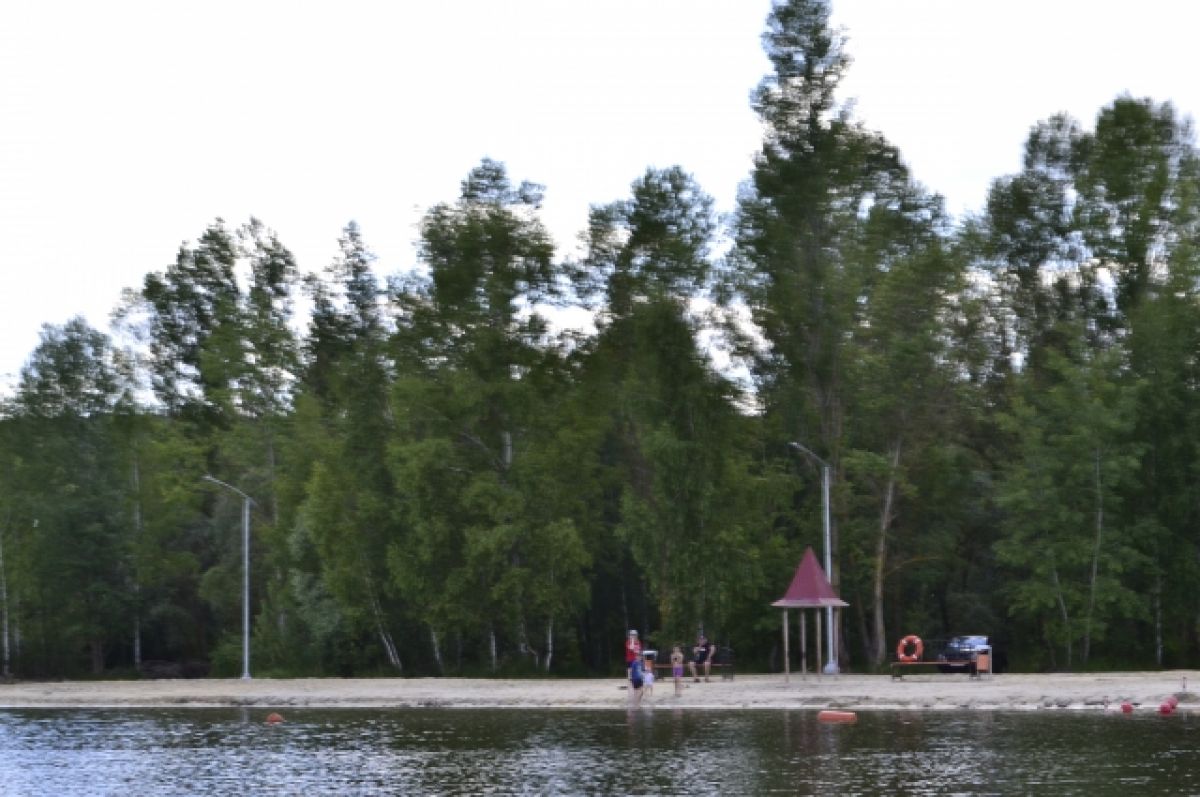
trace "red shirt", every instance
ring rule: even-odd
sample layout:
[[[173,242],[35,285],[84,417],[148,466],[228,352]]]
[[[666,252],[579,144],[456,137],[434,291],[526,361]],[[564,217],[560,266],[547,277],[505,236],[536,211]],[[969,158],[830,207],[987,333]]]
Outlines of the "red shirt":
[[[641,644],[638,638],[635,637],[626,639],[625,654],[626,663],[629,664],[635,659],[639,657],[641,653]]]

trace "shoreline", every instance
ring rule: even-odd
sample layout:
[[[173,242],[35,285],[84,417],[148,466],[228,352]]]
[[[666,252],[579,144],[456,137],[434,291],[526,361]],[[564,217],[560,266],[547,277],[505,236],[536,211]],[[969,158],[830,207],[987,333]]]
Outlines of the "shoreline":
[[[1200,670],[1174,670],[1160,672],[1017,674],[987,675],[977,679],[957,674],[908,674],[896,681],[888,675],[817,675],[749,674],[697,683],[686,678],[682,695],[675,698],[671,679],[659,680],[652,695],[644,696],[642,708],[905,711],[990,710],[1117,710],[1126,701],[1137,711],[1155,711],[1171,695],[1179,699],[1177,712],[1200,715]],[[621,679],[487,679],[471,678],[265,679],[231,679],[29,682],[0,683],[0,709],[119,709],[252,707],[265,709],[510,708],[563,709],[618,709],[630,706],[627,684]]]

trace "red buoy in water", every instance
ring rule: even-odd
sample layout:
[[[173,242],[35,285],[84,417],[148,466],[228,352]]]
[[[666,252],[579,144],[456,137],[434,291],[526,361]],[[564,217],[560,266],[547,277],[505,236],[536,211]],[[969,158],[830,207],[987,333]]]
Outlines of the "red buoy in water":
[[[282,716],[279,713],[273,712],[267,715],[266,722],[269,724],[276,724],[280,723],[284,721]]]
[[[1166,700],[1173,710],[1178,707],[1179,700],[1176,695],[1170,695]]]
[[[822,722],[833,723],[854,723],[858,720],[855,712],[828,710],[821,710],[818,715],[818,720]]]
[[[1126,701],[1122,702],[1120,707],[1122,712],[1126,714],[1131,714],[1133,710],[1133,706],[1130,702]]]
[[[1173,713],[1173,708],[1169,702],[1164,702],[1159,706],[1159,711],[1160,715],[1167,716]]]

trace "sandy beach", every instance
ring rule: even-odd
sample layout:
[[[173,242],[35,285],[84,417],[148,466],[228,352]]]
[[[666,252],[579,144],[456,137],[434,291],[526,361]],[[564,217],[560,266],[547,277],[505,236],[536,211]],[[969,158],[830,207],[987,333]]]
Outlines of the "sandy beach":
[[[750,674],[698,683],[687,680],[682,695],[676,698],[671,681],[659,682],[642,706],[704,709],[978,710],[1118,710],[1122,701],[1131,703],[1139,711],[1153,711],[1172,694],[1180,700],[1178,712],[1200,714],[1200,671],[1177,671],[1092,674],[1001,674],[972,679],[965,675],[911,674],[897,681],[886,675],[791,676]],[[260,707],[281,710],[290,707],[331,708],[468,707],[521,708],[620,708],[629,705],[629,692],[620,679],[525,680],[441,678],[319,679],[262,679],[244,680],[226,679],[130,681],[23,682],[0,684],[0,708]]]

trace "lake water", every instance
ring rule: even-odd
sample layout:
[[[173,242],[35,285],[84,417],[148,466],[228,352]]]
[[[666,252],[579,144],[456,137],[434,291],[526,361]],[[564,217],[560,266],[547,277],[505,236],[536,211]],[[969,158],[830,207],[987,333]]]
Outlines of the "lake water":
[[[1090,712],[859,712],[856,725],[819,724],[815,711],[701,711],[658,707],[633,710],[284,710],[285,723],[266,725],[267,710],[0,710],[0,795],[518,794],[930,794],[1200,794],[1200,718]]]

